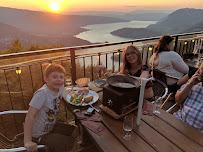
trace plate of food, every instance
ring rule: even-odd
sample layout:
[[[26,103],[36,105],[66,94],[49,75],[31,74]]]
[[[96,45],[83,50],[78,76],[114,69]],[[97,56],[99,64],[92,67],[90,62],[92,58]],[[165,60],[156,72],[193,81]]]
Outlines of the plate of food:
[[[69,103],[76,106],[87,106],[87,105],[95,103],[99,98],[98,94],[96,92],[86,89],[82,89],[84,90],[73,91],[70,93],[69,94],[67,97],[67,99],[68,103]]]

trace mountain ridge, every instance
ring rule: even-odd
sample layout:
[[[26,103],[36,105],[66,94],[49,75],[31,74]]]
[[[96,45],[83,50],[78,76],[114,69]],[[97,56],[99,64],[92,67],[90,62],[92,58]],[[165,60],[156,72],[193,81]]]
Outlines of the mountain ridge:
[[[149,25],[147,28],[152,30],[159,31],[165,31],[171,33],[179,33],[183,31],[184,31],[192,26],[201,22],[203,22],[203,9],[202,9],[184,8],[183,9],[179,9],[173,12],[166,17],[160,21],[158,23]]]
[[[132,28],[124,28],[111,32],[111,34],[122,37],[127,38],[134,38],[132,39],[140,38],[144,38],[147,36],[160,36],[161,33],[161,35],[172,34],[185,33],[194,32],[203,31],[203,11],[202,9],[182,8],[184,9],[180,9],[173,12],[166,17],[162,19],[158,22],[156,24],[152,24],[145,28],[146,29]]]
[[[28,47],[32,44],[37,44],[37,42],[40,46],[47,45],[45,46],[56,45],[63,45],[68,47],[69,46],[75,46],[86,45],[91,44],[91,43],[85,40],[84,40],[70,36],[58,37],[38,36],[27,33],[17,28],[10,25],[4,24],[5,23],[0,23],[0,50],[7,50],[5,49],[9,46],[11,46],[11,41],[19,39],[20,41],[24,46],[24,48]]]
[[[108,23],[123,22],[127,20],[123,20],[110,17],[100,17],[72,15],[67,15],[57,14],[46,12],[33,11],[29,10],[12,8],[4,7],[0,7],[0,50],[4,50],[11,45],[12,41],[18,38],[22,44],[26,47],[30,46],[30,44],[34,44],[38,43],[40,45],[49,45],[53,44],[55,45],[72,46],[87,45],[92,43],[75,37],[73,36],[87,30],[80,27],[90,24]]]
[[[31,34],[40,35],[67,35],[67,34],[71,35],[75,35],[81,32],[82,31],[80,27],[92,24],[108,23],[125,22],[126,20],[117,19],[117,18],[97,16],[96,17],[92,16],[69,15],[65,15],[46,12],[33,11],[27,10],[17,9],[4,7],[0,7],[0,22],[10,25],[14,26],[22,30]]]

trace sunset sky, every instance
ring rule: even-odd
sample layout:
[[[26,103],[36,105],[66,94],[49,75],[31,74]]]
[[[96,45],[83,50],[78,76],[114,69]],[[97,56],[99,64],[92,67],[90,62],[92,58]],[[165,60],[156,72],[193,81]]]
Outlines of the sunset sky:
[[[203,9],[203,0],[103,0],[99,1],[95,0],[0,0],[0,6],[3,7],[9,7],[16,8],[33,10],[42,11],[50,11],[58,13],[66,12],[71,11],[125,11],[146,10],[175,10],[181,8],[187,8],[185,7],[192,8]]]

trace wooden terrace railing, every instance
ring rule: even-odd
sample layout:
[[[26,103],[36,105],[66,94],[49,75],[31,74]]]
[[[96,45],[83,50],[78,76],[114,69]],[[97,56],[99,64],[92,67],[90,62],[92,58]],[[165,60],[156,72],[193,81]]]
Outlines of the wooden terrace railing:
[[[114,43],[108,43],[91,45],[72,47],[67,47],[34,51],[0,55],[0,97],[0,111],[11,110],[13,109],[18,110],[27,109],[31,98],[34,92],[42,86],[44,82],[43,79],[43,73],[46,66],[51,63],[58,63],[64,66],[67,72],[67,75],[72,75],[72,82],[75,83],[76,78],[85,77],[89,77],[93,80],[98,78],[98,77],[95,71],[95,65],[100,64],[104,65],[113,72],[119,72],[122,61],[122,53],[126,45],[131,44],[138,46],[141,52],[143,60],[143,64],[148,64],[148,59],[152,56],[152,51],[160,37],[152,37],[150,38],[138,39],[134,40],[118,42]],[[183,54],[192,52],[196,49],[202,44],[203,38],[203,31],[199,32],[171,35],[175,38],[175,51],[179,53],[182,57]],[[4,119],[0,119],[0,123],[3,123]]]

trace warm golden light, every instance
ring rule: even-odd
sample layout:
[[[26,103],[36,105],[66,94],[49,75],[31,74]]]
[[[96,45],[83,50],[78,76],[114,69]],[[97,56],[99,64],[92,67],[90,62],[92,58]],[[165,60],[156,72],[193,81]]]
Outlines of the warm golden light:
[[[58,12],[60,9],[60,7],[58,3],[54,2],[52,2],[50,6],[51,10],[55,12]]]
[[[16,70],[16,74],[21,74],[21,69],[18,67]]]

